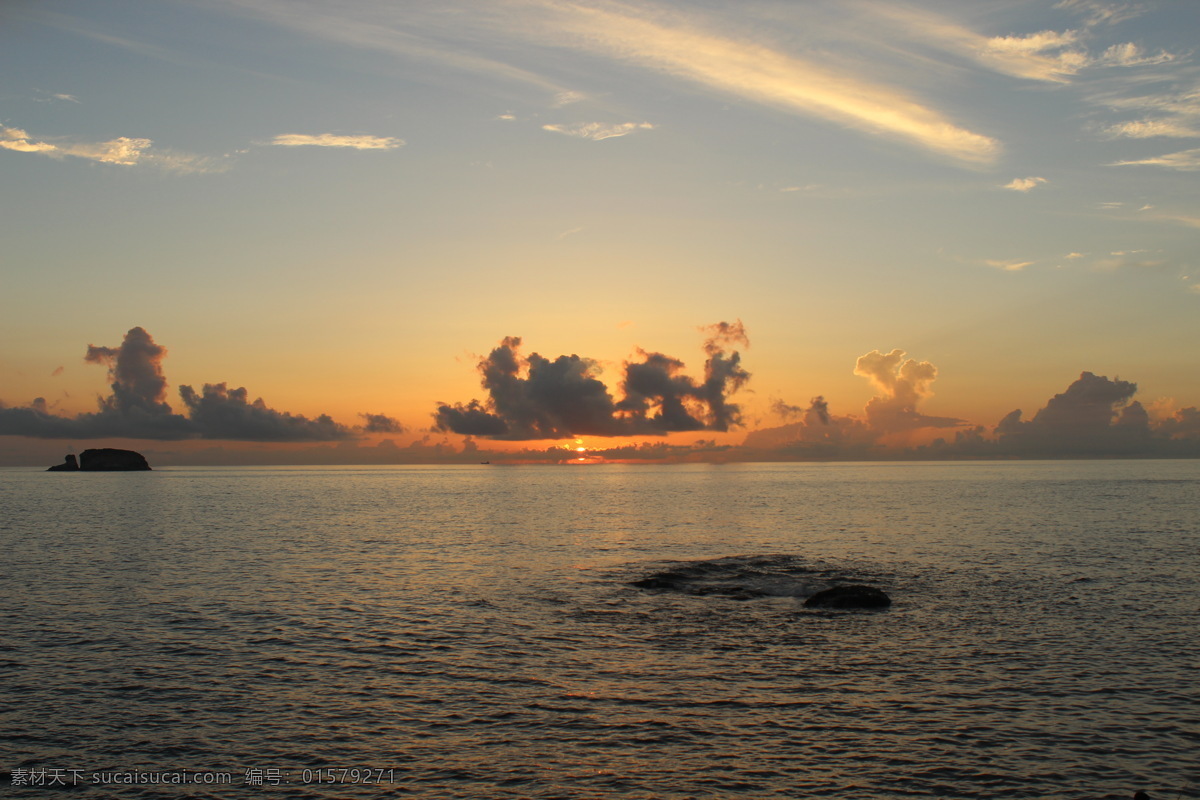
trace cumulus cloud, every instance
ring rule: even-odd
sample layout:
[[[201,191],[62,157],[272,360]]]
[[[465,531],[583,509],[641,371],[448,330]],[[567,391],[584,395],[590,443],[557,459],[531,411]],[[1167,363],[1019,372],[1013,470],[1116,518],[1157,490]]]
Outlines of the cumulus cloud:
[[[550,359],[535,353],[523,357],[520,337],[507,337],[477,365],[488,400],[454,404],[440,403],[435,413],[435,429],[468,435],[516,440],[561,438],[584,435],[613,436],[707,430],[724,431],[741,423],[741,408],[728,400],[750,377],[741,365],[739,352],[726,350],[733,344],[749,346],[744,327],[740,322],[709,325],[703,380],[697,380],[685,374],[683,361],[660,353],[639,351],[639,360],[626,362],[621,387],[625,397],[617,402],[599,376],[601,371],[596,361],[573,354]]]
[[[649,130],[655,127],[652,123],[636,123],[630,122],[618,124],[609,124],[597,122],[588,123],[562,124],[547,124],[542,126],[543,130],[562,134],[573,137],[597,141],[625,136],[638,130]]]
[[[889,432],[900,432],[932,427],[955,427],[965,423],[960,419],[929,416],[918,412],[916,408],[920,401],[932,395],[931,385],[937,376],[937,368],[930,362],[904,358],[906,351],[895,349],[886,354],[876,350],[862,356],[856,362],[854,374],[867,378],[880,393],[866,404],[865,412],[868,423],[873,429]]]
[[[909,442],[922,437],[918,432],[960,427],[966,424],[963,420],[926,415],[918,410],[918,405],[932,394],[931,385],[937,376],[937,370],[931,362],[906,359],[904,350],[895,349],[886,354],[876,350],[861,356],[856,362],[854,373],[869,380],[878,393],[867,403],[862,416],[832,414],[823,395],[814,396],[806,409],[777,400],[771,408],[786,419],[796,420],[785,425],[757,430],[748,434],[743,444],[746,455],[757,459],[861,459],[893,453],[910,452]]]
[[[161,366],[167,352],[141,326],[130,329],[119,347],[89,345],[83,360],[107,367],[111,393],[98,401],[99,411],[67,417],[51,414],[44,401],[17,408],[0,407],[0,434],[63,439],[123,438],[169,440],[196,438],[253,441],[323,441],[347,438],[351,432],[324,414],[313,420],[268,408],[260,398],[249,403],[246,388],[228,389],[225,384],[206,384],[199,394],[188,385],[179,388],[188,416],[176,414],[167,401],[167,382]]]
[[[398,148],[406,144],[402,139],[369,135],[348,135],[326,133],[317,135],[299,134],[283,134],[275,136],[271,141],[272,145],[290,147],[309,146],[357,149],[358,150],[388,150]]]
[[[1028,421],[1021,421],[1021,410],[1015,410],[1001,420],[995,430],[998,450],[1026,455],[1077,455],[1130,454],[1145,451],[1150,434],[1148,414],[1138,401],[1130,402],[1138,387],[1134,383],[1083,372],[1064,392],[1056,395]]]
[[[1114,162],[1108,166],[1129,166],[1136,165],[1157,166],[1182,171],[1195,171],[1200,170],[1200,148],[1197,148],[1145,159]]]
[[[1048,183],[1048,180],[1042,177],[1027,177],[1025,178],[1016,178],[1003,186],[1003,188],[1026,193],[1039,185]]]

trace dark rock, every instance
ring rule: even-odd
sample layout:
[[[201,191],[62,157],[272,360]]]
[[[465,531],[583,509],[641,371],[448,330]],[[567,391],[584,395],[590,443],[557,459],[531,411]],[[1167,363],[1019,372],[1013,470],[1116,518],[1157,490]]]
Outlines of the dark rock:
[[[80,470],[85,471],[145,471],[151,469],[146,460],[141,454],[134,451],[106,448],[84,450],[80,456]]]
[[[843,609],[869,609],[886,608],[891,605],[891,598],[879,588],[863,585],[840,585],[815,593],[804,602],[804,607]]]
[[[49,467],[47,471],[79,471],[80,467],[74,454],[68,454],[65,458],[64,463]]]

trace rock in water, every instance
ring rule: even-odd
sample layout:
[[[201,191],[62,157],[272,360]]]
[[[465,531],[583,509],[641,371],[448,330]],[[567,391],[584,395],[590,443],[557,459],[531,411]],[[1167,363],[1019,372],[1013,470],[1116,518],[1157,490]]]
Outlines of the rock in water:
[[[891,598],[879,588],[863,585],[839,585],[818,592],[807,599],[804,603],[804,607],[843,609],[871,609],[886,608],[891,605]]]
[[[80,471],[145,471],[151,469],[143,455],[134,451],[106,448],[84,450],[80,456]]]
[[[79,471],[80,467],[74,454],[68,454],[65,458],[64,463],[49,467],[47,471]]]

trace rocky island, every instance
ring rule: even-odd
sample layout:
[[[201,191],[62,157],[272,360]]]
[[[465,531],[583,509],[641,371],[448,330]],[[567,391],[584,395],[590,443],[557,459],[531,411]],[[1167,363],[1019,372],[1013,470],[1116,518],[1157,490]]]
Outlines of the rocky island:
[[[143,455],[134,451],[108,448],[89,449],[82,452],[77,459],[73,453],[65,457],[64,463],[50,467],[47,471],[147,471],[151,469]]]

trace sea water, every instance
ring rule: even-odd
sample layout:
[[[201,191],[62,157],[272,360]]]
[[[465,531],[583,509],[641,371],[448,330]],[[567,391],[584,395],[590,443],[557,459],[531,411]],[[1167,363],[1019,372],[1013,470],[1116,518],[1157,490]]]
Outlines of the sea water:
[[[76,474],[0,469],[0,765],[12,797],[70,797],[769,798],[1129,798],[1140,788],[1155,798],[1200,798],[1200,461],[1066,461],[1022,463],[614,465],[578,467],[166,468],[147,473]],[[894,599],[885,611],[813,611],[802,600],[837,582],[877,585]],[[700,577],[675,589],[643,589],[630,584],[664,570]]]

